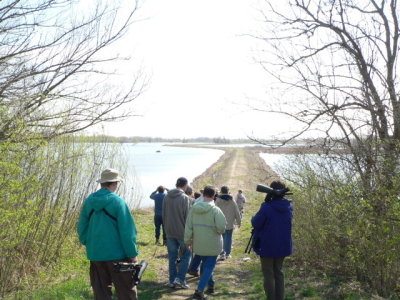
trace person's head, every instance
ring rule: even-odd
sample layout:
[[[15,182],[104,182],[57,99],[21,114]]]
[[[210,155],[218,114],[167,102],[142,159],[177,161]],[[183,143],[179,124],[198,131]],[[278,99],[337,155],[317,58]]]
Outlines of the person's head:
[[[123,179],[120,175],[118,170],[107,168],[101,174],[101,178],[96,181],[101,184],[101,188],[105,188],[108,189],[113,192],[115,191],[117,187],[119,182],[123,180]]]
[[[273,181],[270,185],[271,188],[277,190],[283,189],[286,188],[285,184],[278,180],[277,181]]]
[[[197,199],[201,196],[201,193],[197,192],[194,193],[194,198]]]
[[[178,178],[176,183],[176,187],[181,189],[185,191],[188,185],[188,181],[185,177],[181,177],[179,178]]]
[[[238,190],[238,193],[241,194],[242,194],[242,190]]]
[[[271,188],[275,190],[280,190],[286,188],[285,184],[278,180],[277,181],[273,181],[270,185]],[[280,199],[284,197],[282,196],[273,195],[271,192],[269,195],[268,193],[265,199],[266,202],[271,201],[269,200]]]
[[[159,186],[157,189],[157,192],[160,193],[164,193],[165,189],[163,186]]]
[[[229,188],[226,186],[222,186],[220,190],[221,194],[228,194],[229,192]]]
[[[203,193],[204,198],[213,199],[214,199],[215,193],[216,195],[216,190],[214,186],[210,185],[206,185],[204,188]]]
[[[192,196],[193,191],[192,187],[188,185],[185,191],[185,194],[189,196]]]

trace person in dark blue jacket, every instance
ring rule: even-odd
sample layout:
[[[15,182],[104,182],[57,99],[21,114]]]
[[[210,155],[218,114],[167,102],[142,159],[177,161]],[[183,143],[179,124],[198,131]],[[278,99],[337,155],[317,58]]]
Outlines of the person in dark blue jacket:
[[[154,216],[155,232],[156,244],[159,245],[161,244],[159,240],[160,236],[161,226],[162,228],[163,245],[166,245],[166,234],[164,228],[162,216],[162,210],[164,197],[167,195],[163,192],[166,190],[168,191],[169,190],[163,187],[164,186],[159,186],[156,191],[153,192],[150,196],[151,199],[155,201],[155,206],[154,210],[155,214]]]
[[[257,213],[253,217],[251,222],[254,229],[253,242],[253,250],[260,256],[261,266],[264,278],[264,289],[268,300],[284,300],[284,276],[282,270],[283,261],[285,257],[291,255],[293,251],[291,233],[293,213],[293,209],[291,201],[284,198],[284,194],[278,196],[269,194]],[[270,186],[273,190],[280,190],[286,187],[281,181],[273,181]]]

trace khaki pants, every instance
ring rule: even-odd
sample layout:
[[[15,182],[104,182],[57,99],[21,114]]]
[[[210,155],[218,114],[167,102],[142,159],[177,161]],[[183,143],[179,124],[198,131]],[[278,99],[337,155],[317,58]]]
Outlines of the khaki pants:
[[[282,271],[282,267],[284,259],[284,257],[276,258],[264,257],[260,257],[261,263],[261,267],[264,279],[264,290],[268,300],[284,300],[284,276]]]
[[[114,271],[113,263],[122,260],[118,260],[114,261],[90,261],[90,279],[94,294],[96,300],[112,300],[112,293],[111,288],[113,283],[114,285],[117,296],[119,300],[136,300],[138,299],[136,286],[133,285],[132,276],[132,272],[124,272],[118,273]]]

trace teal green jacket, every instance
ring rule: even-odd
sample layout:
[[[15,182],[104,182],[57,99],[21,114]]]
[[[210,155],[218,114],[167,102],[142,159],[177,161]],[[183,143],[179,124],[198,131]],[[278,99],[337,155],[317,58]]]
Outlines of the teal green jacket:
[[[107,189],[100,189],[85,199],[79,219],[77,229],[80,241],[86,248],[87,258],[92,261],[103,261],[116,260],[133,257],[137,257],[138,253],[136,242],[137,232],[134,220],[125,201],[117,195]]]

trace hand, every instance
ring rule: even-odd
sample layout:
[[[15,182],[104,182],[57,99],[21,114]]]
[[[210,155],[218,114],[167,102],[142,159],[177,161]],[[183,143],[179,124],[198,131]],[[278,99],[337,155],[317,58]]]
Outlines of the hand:
[[[192,250],[192,244],[188,244],[187,247],[189,250]]]
[[[135,257],[128,258],[129,261],[133,263],[137,263],[138,261],[137,256]]]

